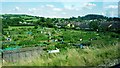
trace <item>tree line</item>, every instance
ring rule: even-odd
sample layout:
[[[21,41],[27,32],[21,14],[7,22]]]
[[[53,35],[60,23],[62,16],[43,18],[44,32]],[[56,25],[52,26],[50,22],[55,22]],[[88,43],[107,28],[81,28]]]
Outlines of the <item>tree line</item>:
[[[64,18],[48,18],[35,16],[27,15],[22,14],[24,15],[14,14],[4,14],[3,16],[2,14],[0,19],[2,20],[1,23],[2,21],[2,26],[3,28],[7,28],[9,26],[15,26],[20,25],[18,26],[22,25],[26,26],[31,25],[37,26],[48,27],[56,27],[55,25],[59,23],[60,24],[71,23],[75,23],[77,22],[87,24],[91,27],[89,28],[93,28],[93,30],[99,29],[99,26],[101,22],[105,22],[104,23],[113,21],[114,22],[120,22],[120,18],[115,17],[111,18],[113,17],[108,17],[101,15],[91,14],[81,17],[80,16],[76,17]]]

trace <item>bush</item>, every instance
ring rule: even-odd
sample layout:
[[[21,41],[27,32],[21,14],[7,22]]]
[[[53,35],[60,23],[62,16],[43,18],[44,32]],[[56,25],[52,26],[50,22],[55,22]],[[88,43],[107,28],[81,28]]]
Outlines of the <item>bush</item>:
[[[36,29],[39,27],[37,26],[33,27]]]
[[[80,44],[83,44],[85,46],[90,46],[91,44],[91,42],[89,41],[85,41]]]
[[[117,34],[112,33],[111,36],[113,38],[119,38],[119,35]]]
[[[45,42],[43,42],[43,44],[48,45],[51,43]]]
[[[69,46],[66,44],[58,44],[54,46],[57,48],[64,48]]]
[[[47,46],[47,50],[55,50],[57,48],[54,46],[49,46],[51,45]]]

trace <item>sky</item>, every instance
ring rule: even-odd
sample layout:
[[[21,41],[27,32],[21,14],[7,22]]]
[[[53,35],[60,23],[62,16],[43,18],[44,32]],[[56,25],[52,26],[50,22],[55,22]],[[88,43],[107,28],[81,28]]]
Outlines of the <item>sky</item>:
[[[30,1],[26,0],[25,1],[23,0],[16,1],[14,0],[1,0],[0,5],[0,14],[25,14],[37,16],[43,17],[58,18],[67,18],[72,17],[83,16],[89,14],[97,14],[106,16],[111,17],[117,17],[118,15],[118,0],[96,0],[98,1],[94,0],[81,1],[79,0],[65,0],[67,1],[59,0],[53,0],[55,1],[49,0],[39,0],[33,1],[35,0],[28,0]]]

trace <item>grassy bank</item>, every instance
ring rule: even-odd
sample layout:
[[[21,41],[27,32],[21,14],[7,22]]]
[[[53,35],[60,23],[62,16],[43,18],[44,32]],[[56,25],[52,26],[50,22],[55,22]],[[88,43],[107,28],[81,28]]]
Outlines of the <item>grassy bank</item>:
[[[115,59],[120,58],[120,55],[118,53],[118,46],[120,44],[116,44],[118,45],[103,47],[104,48],[98,48],[100,49],[96,48],[95,49],[93,48],[84,49],[76,48],[68,48],[65,50],[61,50],[61,52],[60,53],[48,54],[46,51],[41,57],[40,55],[37,59],[36,57],[32,62],[31,59],[28,59],[28,61],[24,61],[17,63],[6,63],[3,65],[7,66],[5,65],[20,66],[97,66],[101,64],[105,64],[105,63]]]
[[[11,30],[12,31],[7,30],[3,33],[5,33],[4,37],[11,36],[12,41],[7,40],[8,41],[12,43],[12,42],[16,42],[13,44],[4,44],[4,48],[15,47],[16,45],[24,47],[32,47],[39,46],[43,45],[44,48],[46,48],[46,50],[55,50],[53,49],[58,48],[60,49],[60,53],[48,54],[45,50],[44,53],[42,56],[38,55],[38,58],[29,58],[28,56],[27,62],[25,59],[25,61],[20,59],[20,62],[12,63],[5,62],[4,65],[7,66],[7,65],[11,66],[97,66],[101,64],[104,64],[112,60],[120,58],[120,55],[118,54],[118,50],[120,43],[118,43],[120,37],[119,34],[117,34],[112,32],[108,32],[102,33],[104,32],[85,31],[80,30],[64,29],[45,28],[44,28],[40,27],[36,29],[24,28],[19,28]],[[83,49],[75,47],[77,46],[72,46],[75,44],[79,44],[78,45],[82,44],[86,45],[85,44],[90,48],[85,48]],[[3,38],[4,43],[6,39],[7,38]],[[82,39],[82,41],[79,40]],[[58,41],[55,41],[56,40]],[[63,42],[65,43],[62,43]]]

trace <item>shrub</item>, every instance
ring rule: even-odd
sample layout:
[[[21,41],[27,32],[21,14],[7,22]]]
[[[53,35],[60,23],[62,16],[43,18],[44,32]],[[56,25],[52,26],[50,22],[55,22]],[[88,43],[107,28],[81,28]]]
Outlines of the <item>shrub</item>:
[[[58,44],[54,46],[57,48],[64,48],[69,46],[66,44]]]
[[[119,35],[117,34],[112,33],[111,36],[113,38],[119,38]]]
[[[55,46],[49,46],[51,45],[47,46],[47,50],[55,50],[56,49]]]
[[[89,41],[84,41],[80,44],[83,44],[85,46],[90,46],[91,44],[91,42]]]
[[[35,26],[34,29],[37,29],[38,27],[39,26]]]

